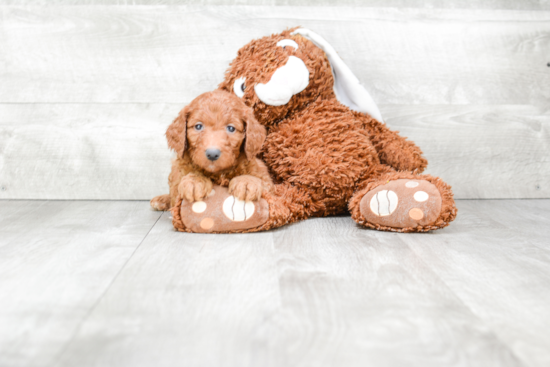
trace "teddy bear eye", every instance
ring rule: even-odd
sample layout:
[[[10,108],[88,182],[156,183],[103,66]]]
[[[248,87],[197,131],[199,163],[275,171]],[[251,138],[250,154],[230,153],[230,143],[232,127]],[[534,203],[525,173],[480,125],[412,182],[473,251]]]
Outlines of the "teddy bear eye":
[[[241,98],[245,95],[244,94],[246,88],[245,83],[245,78],[243,77],[239,77],[241,78],[236,79],[234,83],[233,90],[236,95]]]
[[[277,43],[277,46],[281,46],[282,48],[286,50],[287,47],[285,46],[292,46],[296,51],[298,48],[298,44],[294,41],[290,39],[283,39]]]

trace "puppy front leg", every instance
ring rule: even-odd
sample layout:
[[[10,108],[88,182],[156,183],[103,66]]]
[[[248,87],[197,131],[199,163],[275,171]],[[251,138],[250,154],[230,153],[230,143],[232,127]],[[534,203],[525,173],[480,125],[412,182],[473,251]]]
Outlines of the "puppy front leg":
[[[193,173],[189,173],[182,178],[178,186],[178,192],[180,196],[189,202],[201,201],[209,195],[212,190],[212,181],[208,178],[200,174]]]
[[[263,181],[259,178],[254,176],[248,175],[244,175],[233,178],[230,182],[228,189],[230,194],[236,197],[237,199],[247,201],[256,201],[260,199],[263,191]]]

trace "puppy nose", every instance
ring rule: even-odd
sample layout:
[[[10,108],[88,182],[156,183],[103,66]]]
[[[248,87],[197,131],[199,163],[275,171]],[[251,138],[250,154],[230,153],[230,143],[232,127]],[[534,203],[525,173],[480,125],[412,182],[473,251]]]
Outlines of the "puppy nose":
[[[221,155],[221,151],[219,149],[215,148],[208,148],[205,153],[207,158],[212,161],[216,161],[220,156]]]

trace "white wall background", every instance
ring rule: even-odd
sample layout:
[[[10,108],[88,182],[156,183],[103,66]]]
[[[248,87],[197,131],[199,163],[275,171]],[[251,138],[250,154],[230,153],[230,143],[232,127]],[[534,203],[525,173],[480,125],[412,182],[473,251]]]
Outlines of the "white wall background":
[[[454,187],[456,198],[550,198],[550,1],[463,0],[411,2],[402,0],[376,1],[345,0],[336,2],[326,1],[156,1],[7,1],[0,3],[0,199],[148,199],[167,190],[170,154],[164,139],[164,130],[182,107],[199,94],[215,88],[238,49],[252,39],[298,25],[313,29],[331,42],[380,105],[388,125],[417,142],[430,162],[428,172],[442,177]]]

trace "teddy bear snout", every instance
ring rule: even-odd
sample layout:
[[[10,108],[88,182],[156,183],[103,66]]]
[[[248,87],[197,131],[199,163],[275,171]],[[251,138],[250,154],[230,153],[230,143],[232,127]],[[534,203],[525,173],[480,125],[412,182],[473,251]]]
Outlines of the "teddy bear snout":
[[[286,64],[275,71],[268,83],[264,84],[260,83],[255,85],[254,89],[259,99],[265,104],[273,106],[279,106],[287,104],[294,95],[299,93],[305,89],[309,83],[309,72],[303,60],[294,56],[290,56]]]

